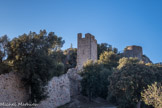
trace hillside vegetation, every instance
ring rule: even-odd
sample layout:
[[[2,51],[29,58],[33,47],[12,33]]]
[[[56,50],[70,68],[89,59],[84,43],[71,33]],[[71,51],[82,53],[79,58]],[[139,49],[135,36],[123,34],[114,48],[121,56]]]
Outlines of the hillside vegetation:
[[[106,43],[102,43],[97,45],[98,55],[98,60],[95,62],[88,60],[84,65],[83,70],[79,73],[83,78],[81,82],[82,89],[81,93],[85,96],[91,101],[95,98],[99,97],[104,99],[107,101],[112,103],[120,108],[153,108],[161,108],[162,104],[162,65],[160,64],[145,63],[137,58],[126,58],[121,56],[117,49]],[[55,76],[58,76],[66,73],[69,68],[76,68],[77,49],[72,47],[65,50],[60,50],[65,42],[62,38],[54,34],[54,32],[47,33],[46,30],[40,30],[40,33],[31,32],[19,36],[11,40],[5,35],[0,37],[0,74],[4,74],[13,71],[17,72],[17,74],[20,74],[24,86],[30,95],[28,101],[31,103],[39,103],[48,97],[47,89],[46,86],[51,79]],[[147,56],[143,55],[144,58],[148,61],[150,61]]]

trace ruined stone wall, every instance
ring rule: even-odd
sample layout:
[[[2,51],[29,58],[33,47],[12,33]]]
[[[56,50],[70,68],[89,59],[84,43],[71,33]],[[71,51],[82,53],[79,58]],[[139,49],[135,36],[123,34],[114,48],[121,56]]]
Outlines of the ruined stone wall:
[[[73,68],[68,70],[67,74],[64,74],[59,77],[53,77],[51,81],[49,83],[47,87],[49,95],[49,97],[45,100],[40,103],[36,108],[55,108],[59,106],[63,105],[69,102],[70,102],[71,96],[75,96],[75,95],[79,94],[81,89],[80,82],[82,78],[80,76],[77,72],[77,68]],[[9,72],[11,73],[1,74],[0,77],[0,103],[4,103],[2,102],[9,103],[19,103],[23,102],[24,103],[27,101],[28,97],[28,95],[21,81],[21,77],[20,77],[14,72]],[[77,66],[80,70],[85,62],[89,59],[93,60],[97,60],[97,42],[94,37],[91,34],[87,33],[83,39],[81,34],[78,34],[78,41],[77,60]],[[2,107],[0,106],[0,108],[4,108]],[[13,107],[9,107],[7,108],[11,108]]]
[[[65,74],[59,77],[55,77],[49,82],[48,86],[49,98],[48,98],[40,103],[36,108],[57,108],[57,107],[65,104],[69,102],[70,102],[70,84],[69,79],[67,74]]]
[[[78,35],[78,42],[77,57],[77,67],[79,71],[81,68],[82,68],[84,63],[89,59],[93,60],[97,60],[97,42],[93,35],[92,35],[89,33],[85,34],[85,38],[82,38],[82,34],[80,32]]]
[[[19,102],[20,103],[26,103],[28,98],[28,96],[19,76],[14,72],[9,72],[11,73],[1,74],[0,77],[0,103],[10,104],[12,103],[16,105],[15,108],[24,108],[24,106],[17,106]],[[63,105],[69,102],[70,102],[70,82],[67,74],[63,74],[62,76],[58,77],[53,77],[51,81],[49,83],[47,87],[48,88],[49,98],[48,98],[40,103],[37,107],[33,107],[36,108],[55,108],[61,105]],[[0,108],[6,108],[5,106],[0,105]],[[13,108],[13,106],[9,107],[6,107],[9,108]]]
[[[121,56],[124,57],[137,57],[137,58],[145,63],[152,63],[152,61],[145,55],[143,55],[143,51],[141,46],[137,46],[133,45],[134,46],[128,46],[125,48],[123,53],[121,53]]]
[[[76,68],[73,68],[69,69],[67,73],[70,83],[70,96],[75,96],[79,94],[80,94],[81,89],[81,85],[80,80],[81,82],[82,78],[77,72],[77,69]]]
[[[143,53],[142,48],[143,47],[137,46],[133,45],[135,46],[127,46],[124,50],[124,55],[123,53],[124,57],[136,57],[140,60],[142,60]]]
[[[17,105],[19,103],[24,102],[22,103],[26,102],[28,97],[27,96],[26,91],[21,82],[21,81],[20,77],[17,76],[15,72],[9,72],[11,73],[1,74],[0,77],[0,103],[4,103],[8,105],[10,104]],[[2,106],[1,104],[0,108],[6,108],[5,106]],[[13,106],[8,106],[10,107],[7,107],[8,108],[13,108]],[[20,106],[19,108],[21,108]]]

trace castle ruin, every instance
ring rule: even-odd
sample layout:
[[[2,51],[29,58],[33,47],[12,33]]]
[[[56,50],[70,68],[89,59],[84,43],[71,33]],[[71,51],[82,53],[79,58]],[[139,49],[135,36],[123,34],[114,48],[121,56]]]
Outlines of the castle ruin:
[[[124,54],[123,52],[124,57],[136,57],[140,60],[142,60],[143,51],[141,46],[137,46],[133,45],[134,46],[127,46],[124,50]]]
[[[49,94],[49,97],[45,100],[41,101],[35,108],[57,108],[57,107],[65,104],[71,102],[71,98],[80,94],[81,86],[80,81],[81,83],[82,78],[77,72],[79,71],[78,70],[82,69],[84,63],[89,59],[93,60],[97,60],[97,42],[94,36],[89,33],[85,34],[85,37],[83,38],[81,33],[79,33],[78,36],[78,40],[77,59],[77,68],[72,68],[68,70],[68,72],[58,77],[53,77],[49,83],[48,82],[47,90]],[[10,73],[1,74],[0,77],[0,103],[17,103],[21,102],[26,103],[27,101],[28,94],[25,89],[22,82],[21,83],[21,78],[17,76],[18,75],[14,72],[8,72]],[[133,45],[135,46],[127,46],[124,51],[121,55],[123,57],[136,57],[140,60],[144,61],[146,63],[151,63],[150,59],[147,56],[143,55],[142,47]],[[25,106],[20,106],[20,108],[22,108]],[[5,108],[1,106],[0,106],[0,108]],[[11,106],[7,108],[12,108],[12,106]]]
[[[139,59],[139,60],[144,62],[145,63],[152,63],[152,61],[145,55],[143,55],[143,51],[141,46],[131,45],[133,46],[127,46],[124,50],[124,52],[120,55],[123,57],[129,57],[127,58],[131,57],[135,57]]]
[[[82,69],[84,63],[88,60],[93,60],[93,61],[97,60],[97,41],[94,36],[89,33],[85,34],[85,38],[82,38],[82,34],[80,33],[78,33],[78,38],[77,36],[78,41],[77,48],[78,46],[77,53],[77,68],[78,70]]]

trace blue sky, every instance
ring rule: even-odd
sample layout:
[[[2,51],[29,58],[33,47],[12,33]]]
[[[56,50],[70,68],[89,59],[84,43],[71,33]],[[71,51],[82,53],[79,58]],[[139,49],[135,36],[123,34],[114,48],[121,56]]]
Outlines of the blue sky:
[[[116,47],[121,51],[128,45],[139,45],[143,47],[143,51],[154,63],[162,61],[162,1],[160,0],[0,0],[0,36],[7,34],[11,39],[18,36],[31,31],[39,32],[40,29],[46,29],[48,32],[53,31],[57,35],[63,37],[65,43],[63,49],[69,48],[71,43],[73,44],[73,48],[77,46],[77,33],[90,33],[94,35],[99,43],[108,43]]]

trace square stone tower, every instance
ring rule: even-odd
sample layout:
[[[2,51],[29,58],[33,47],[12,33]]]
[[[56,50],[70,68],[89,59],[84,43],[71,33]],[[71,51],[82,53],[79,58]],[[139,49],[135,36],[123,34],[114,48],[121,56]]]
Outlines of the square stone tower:
[[[84,63],[88,60],[93,60],[93,61],[97,60],[97,41],[94,36],[89,33],[85,34],[85,38],[82,38],[82,34],[80,33],[78,33],[78,41],[77,46],[78,44],[77,48],[78,46],[77,53],[77,68],[78,70],[82,69]]]

